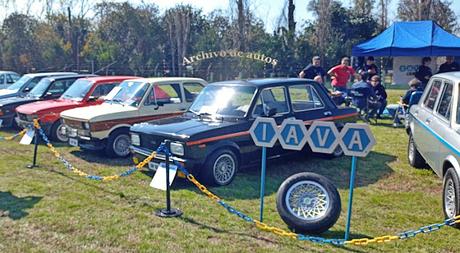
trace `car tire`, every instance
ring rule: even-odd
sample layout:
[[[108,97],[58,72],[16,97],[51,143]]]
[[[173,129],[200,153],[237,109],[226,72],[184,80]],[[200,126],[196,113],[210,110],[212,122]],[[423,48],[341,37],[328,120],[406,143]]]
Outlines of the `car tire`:
[[[416,147],[415,142],[412,135],[409,135],[408,151],[407,149],[407,151],[409,164],[413,167],[418,168],[422,168],[426,166],[426,162],[419,152]]]
[[[456,173],[454,168],[449,168],[446,172],[443,179],[443,208],[444,214],[446,218],[453,218],[458,215],[460,215],[460,182],[459,175]],[[453,227],[460,228],[460,224],[455,224]]]
[[[223,148],[225,149],[220,149],[212,153],[206,160],[204,168],[201,175],[203,179],[208,185],[219,186],[223,186],[227,185],[231,183],[235,177],[239,167],[239,162],[237,157],[233,151],[229,149]]]
[[[341,200],[337,189],[331,181],[325,177],[315,173],[303,172],[291,176],[284,181],[278,190],[277,195],[276,204],[278,212],[283,221],[288,225],[291,230],[298,233],[315,234],[319,234],[326,231],[336,223],[340,215],[341,209]],[[307,212],[313,210],[320,213]],[[296,198],[296,193],[301,196]],[[302,208],[302,213],[299,209]]]
[[[127,130],[116,130],[110,134],[107,140],[106,146],[105,149],[105,154],[110,157],[127,157],[130,153],[129,147],[131,143],[129,134]]]
[[[60,131],[63,126],[63,123],[59,120],[55,122],[54,122],[51,128],[51,134],[50,132],[51,138],[51,140],[58,142],[64,142],[64,143],[68,142],[68,137],[64,135],[62,135]]]

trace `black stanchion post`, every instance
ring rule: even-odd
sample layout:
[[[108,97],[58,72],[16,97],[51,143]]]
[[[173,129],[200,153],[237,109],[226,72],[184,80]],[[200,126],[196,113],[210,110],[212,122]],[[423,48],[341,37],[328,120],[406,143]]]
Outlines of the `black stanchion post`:
[[[36,128],[34,128],[34,150],[33,159],[33,163],[26,166],[27,168],[31,169],[37,167],[39,166],[36,163],[38,147],[38,142],[39,136],[38,129]]]
[[[165,143],[164,143],[166,147],[165,158],[166,178],[166,209],[161,209],[155,212],[155,215],[166,218],[173,217],[177,217],[182,215],[183,214],[180,210],[175,208],[171,208],[170,197],[170,185],[169,176],[170,158],[169,154],[170,146],[170,141],[165,139]]]

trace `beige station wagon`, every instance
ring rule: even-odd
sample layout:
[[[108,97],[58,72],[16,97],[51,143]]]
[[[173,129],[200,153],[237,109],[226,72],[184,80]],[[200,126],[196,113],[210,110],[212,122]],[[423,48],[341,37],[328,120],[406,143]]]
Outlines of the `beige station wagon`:
[[[129,148],[130,144],[129,129],[131,125],[147,121],[177,116],[186,111],[195,97],[207,83],[206,81],[196,78],[166,77],[168,78],[145,78],[126,80],[112,90],[105,98],[105,102],[99,105],[68,110],[61,113],[61,117],[64,123],[63,132],[69,139],[69,144],[73,146],[78,146],[82,149],[87,150],[104,150],[107,155],[113,157],[123,157],[129,155],[130,151]]]

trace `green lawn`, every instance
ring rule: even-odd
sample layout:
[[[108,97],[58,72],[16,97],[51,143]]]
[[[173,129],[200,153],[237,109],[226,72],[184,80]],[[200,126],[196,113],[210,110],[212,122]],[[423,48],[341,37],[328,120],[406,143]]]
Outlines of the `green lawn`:
[[[153,211],[165,207],[164,192],[149,188],[152,173],[136,173],[129,177],[113,182],[102,183],[79,177],[66,170],[43,145],[39,149],[39,168],[31,170],[24,167],[31,161],[33,146],[25,146],[12,142],[0,142],[0,252],[261,252],[340,252],[344,251],[371,252],[459,252],[460,230],[446,228],[428,235],[420,235],[413,239],[363,247],[353,246],[344,248],[298,241],[280,237],[260,230],[232,215],[197,191],[188,181],[175,179],[172,194],[172,205],[184,211],[182,218],[162,219],[153,215]],[[371,126],[378,143],[367,158],[359,159],[351,231],[352,238],[370,237],[393,234],[444,220],[441,202],[442,182],[431,170],[417,170],[408,165],[406,157],[407,136],[404,129],[392,129],[390,120],[380,120],[378,125]],[[351,159],[347,157],[331,160],[318,157],[304,157],[304,158],[270,162],[267,171],[267,181],[264,222],[287,229],[277,213],[275,204],[276,192],[282,181],[292,174],[303,171],[317,172],[328,177],[338,186],[342,200],[342,214],[337,224],[322,236],[329,237],[342,237],[345,225],[349,170]],[[210,189],[229,203],[252,217],[258,218],[259,168],[241,171],[230,186]],[[78,168],[92,174],[109,175],[122,172],[131,165],[130,159],[108,159],[96,154],[80,152],[77,148],[59,146],[58,150]],[[391,101],[396,102],[404,90],[390,90]],[[0,132],[4,136],[13,132]]]

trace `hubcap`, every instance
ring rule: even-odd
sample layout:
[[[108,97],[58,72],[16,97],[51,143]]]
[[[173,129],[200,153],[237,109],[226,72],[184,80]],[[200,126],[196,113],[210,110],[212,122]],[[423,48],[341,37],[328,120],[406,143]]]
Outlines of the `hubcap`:
[[[228,183],[233,177],[235,173],[236,168],[235,167],[235,162],[232,156],[228,154],[224,154],[220,156],[219,156],[215,162],[213,167],[214,177],[217,183],[224,185]]]
[[[329,208],[330,204],[329,195],[323,186],[313,181],[300,181],[291,186],[287,192],[285,201],[289,212],[298,218],[309,221],[318,219],[324,216]]]
[[[56,129],[57,133],[56,131],[56,136],[58,140],[62,142],[66,142],[68,141],[68,137],[66,135],[62,134],[62,129],[64,125],[63,124],[59,124],[59,125]]]
[[[124,134],[119,134],[115,139],[113,143],[113,149],[115,153],[119,156],[127,156],[129,153],[129,149],[130,141],[129,136]]]
[[[450,177],[446,183],[446,187],[444,195],[444,200],[445,210],[448,217],[448,218],[452,218],[455,217],[456,213],[456,200],[455,189],[453,181]]]

